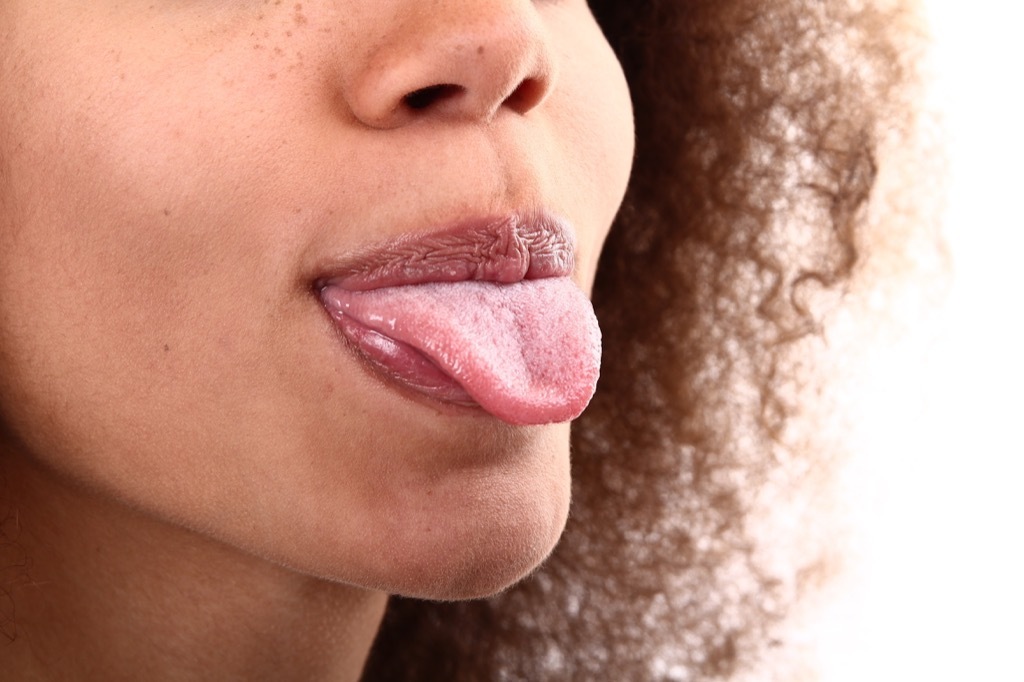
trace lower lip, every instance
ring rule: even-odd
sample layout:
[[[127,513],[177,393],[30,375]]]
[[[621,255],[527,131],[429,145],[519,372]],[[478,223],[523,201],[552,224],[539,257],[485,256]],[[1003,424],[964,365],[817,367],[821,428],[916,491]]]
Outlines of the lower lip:
[[[373,370],[388,380],[413,392],[444,403],[466,407],[480,407],[470,395],[455,381],[415,348],[377,332],[344,315],[335,318],[336,325],[351,345]]]

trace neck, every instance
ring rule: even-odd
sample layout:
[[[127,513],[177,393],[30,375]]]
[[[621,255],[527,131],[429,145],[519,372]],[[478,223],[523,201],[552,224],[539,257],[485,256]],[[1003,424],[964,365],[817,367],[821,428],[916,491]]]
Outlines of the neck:
[[[2,538],[28,559],[25,576],[11,580],[7,553],[0,551],[0,575],[15,607],[13,624],[3,628],[14,641],[0,641],[0,677],[14,679],[121,679],[358,680],[387,599],[384,594],[304,576],[181,528],[158,521],[97,495],[70,486],[48,472],[5,458],[3,468],[10,508]]]

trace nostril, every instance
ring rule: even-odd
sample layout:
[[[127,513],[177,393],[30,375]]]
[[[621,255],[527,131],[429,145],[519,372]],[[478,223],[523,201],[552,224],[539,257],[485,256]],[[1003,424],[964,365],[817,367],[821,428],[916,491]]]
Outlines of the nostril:
[[[524,113],[528,111],[538,104],[544,97],[546,93],[546,89],[545,84],[538,79],[532,78],[527,78],[521,82],[511,94],[504,100],[503,105],[506,106],[519,113]]]
[[[462,92],[464,88],[460,86],[452,84],[438,84],[416,90],[404,96],[402,101],[410,108],[414,110],[423,110],[442,100],[451,98]]]

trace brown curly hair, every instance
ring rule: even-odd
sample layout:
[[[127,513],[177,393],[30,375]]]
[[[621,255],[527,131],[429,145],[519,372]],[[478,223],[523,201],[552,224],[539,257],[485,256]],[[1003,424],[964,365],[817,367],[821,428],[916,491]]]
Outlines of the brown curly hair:
[[[859,260],[859,229],[878,173],[880,140],[900,131],[901,94],[911,80],[910,9],[829,0],[591,0],[591,6],[631,81],[637,131],[636,164],[629,192],[602,256],[593,297],[607,344],[598,395],[574,428],[573,504],[566,533],[553,555],[533,576],[493,599],[464,603],[433,603],[393,598],[363,677],[368,680],[574,680],[727,679],[753,668],[780,636],[778,628],[801,591],[784,588],[814,572],[815,558],[783,575],[759,560],[749,522],[751,489],[778,467],[780,435],[796,407],[786,387],[795,379],[786,354],[796,340],[818,331],[806,302],[808,290],[841,289]]]

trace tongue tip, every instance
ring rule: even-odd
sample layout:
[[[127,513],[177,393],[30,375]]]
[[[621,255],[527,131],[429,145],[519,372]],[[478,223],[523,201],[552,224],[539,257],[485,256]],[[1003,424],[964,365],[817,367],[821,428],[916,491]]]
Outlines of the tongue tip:
[[[473,399],[488,413],[508,423],[516,425],[539,425],[570,422],[580,416],[589,405],[595,393],[599,369],[595,367],[588,377],[576,377],[583,380],[572,386],[558,385],[550,385],[546,389],[527,392],[515,392],[500,390],[477,392],[470,390]]]

